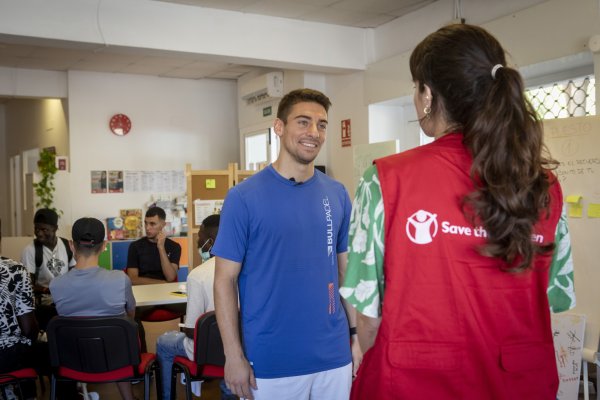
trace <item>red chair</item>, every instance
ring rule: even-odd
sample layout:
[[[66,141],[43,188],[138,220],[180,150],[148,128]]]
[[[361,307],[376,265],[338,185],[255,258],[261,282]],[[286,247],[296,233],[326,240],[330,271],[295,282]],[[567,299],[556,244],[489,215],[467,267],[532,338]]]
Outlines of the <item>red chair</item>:
[[[9,385],[13,385],[18,387],[19,391],[19,398],[23,399],[24,397],[22,392],[21,383],[27,381],[31,381],[35,386],[35,382],[38,376],[34,368],[24,368],[18,370],[2,373],[0,375],[0,398],[7,398],[4,388]]]
[[[186,357],[178,356],[174,358],[172,373],[171,398],[176,398],[176,377],[178,373],[183,373],[186,381],[186,400],[191,400],[192,396],[191,383],[209,378],[224,378],[224,372],[225,358],[222,341],[216,318],[216,313],[212,311],[204,314],[198,318],[195,329],[194,338],[194,361],[190,360]]]
[[[159,368],[155,354],[149,353],[140,353],[137,324],[132,320],[126,317],[98,317],[88,318],[66,317],[59,316],[52,319],[48,325],[47,333],[52,371],[50,400],[56,400],[56,381],[74,381],[90,383],[100,383],[144,380],[144,399],[149,400],[150,396],[150,378],[154,372],[157,392],[161,394],[161,382]]]

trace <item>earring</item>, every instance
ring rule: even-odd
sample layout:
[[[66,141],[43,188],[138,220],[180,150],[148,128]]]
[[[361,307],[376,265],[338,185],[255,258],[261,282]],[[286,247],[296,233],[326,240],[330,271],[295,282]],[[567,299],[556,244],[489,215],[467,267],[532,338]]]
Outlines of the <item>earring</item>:
[[[431,109],[430,105],[428,105],[424,107],[423,111],[425,115],[425,118],[430,118]]]

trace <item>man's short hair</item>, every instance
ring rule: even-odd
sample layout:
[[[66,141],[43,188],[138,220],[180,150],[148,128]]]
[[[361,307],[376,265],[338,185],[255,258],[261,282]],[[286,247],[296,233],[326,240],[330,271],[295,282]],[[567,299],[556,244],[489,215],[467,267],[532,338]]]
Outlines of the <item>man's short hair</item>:
[[[211,228],[211,229],[220,227],[219,226],[220,220],[220,215],[218,214],[214,214],[207,217],[202,221],[202,225],[206,228]]]
[[[101,250],[105,237],[105,229],[103,223],[94,218],[86,218],[79,218],[74,224],[72,228],[72,237],[74,245],[78,253],[88,256],[99,253]]]
[[[53,210],[48,208],[42,208],[37,210],[34,216],[34,224],[38,223],[50,225],[56,227],[58,222],[58,217],[57,213]]]
[[[289,115],[293,106],[298,103],[305,102],[312,102],[317,103],[324,107],[325,111],[328,112],[331,102],[327,96],[321,92],[313,89],[304,88],[291,91],[283,97],[279,104],[277,114],[277,118],[281,120],[285,123],[287,123],[287,118]]]
[[[156,206],[153,206],[148,209],[145,214],[145,217],[151,217],[158,216],[159,219],[164,221],[165,219],[166,221],[166,214],[164,210],[160,207]]]

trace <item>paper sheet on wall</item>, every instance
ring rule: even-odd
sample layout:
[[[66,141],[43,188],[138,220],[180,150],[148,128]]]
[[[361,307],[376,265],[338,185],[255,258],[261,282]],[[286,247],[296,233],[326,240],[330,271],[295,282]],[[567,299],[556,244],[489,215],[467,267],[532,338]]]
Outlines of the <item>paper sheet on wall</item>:
[[[578,396],[582,357],[582,352],[584,340],[585,316],[581,315],[565,313],[552,315],[552,327],[556,359],[559,375],[559,389],[557,395],[557,399],[562,400],[577,400]]]
[[[214,214],[220,214],[224,201],[225,200],[207,200],[195,199],[194,202],[194,224],[197,226],[201,225],[203,220],[207,217]]]

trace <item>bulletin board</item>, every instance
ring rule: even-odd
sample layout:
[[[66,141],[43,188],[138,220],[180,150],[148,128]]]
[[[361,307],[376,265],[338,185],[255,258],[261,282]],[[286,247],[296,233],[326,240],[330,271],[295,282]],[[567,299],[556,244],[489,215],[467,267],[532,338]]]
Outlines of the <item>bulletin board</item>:
[[[597,287],[600,283],[600,248],[598,241],[600,228],[600,116],[549,120],[544,121],[545,142],[553,158],[561,163],[556,172],[562,187],[565,201],[569,200],[568,205],[570,230],[574,265],[574,281],[577,307],[570,312],[584,315],[586,319],[583,350],[583,360],[594,362],[600,343],[600,313],[597,309],[600,305],[600,291]]]
[[[238,163],[229,163],[227,169],[221,170],[192,170],[190,164],[186,165],[187,196],[188,214],[188,244],[187,248],[190,272],[196,266],[200,264],[200,259],[197,249],[197,244],[199,224],[196,223],[196,219],[194,201],[198,199],[203,200],[223,200],[231,187],[252,175],[255,171],[238,170]]]

